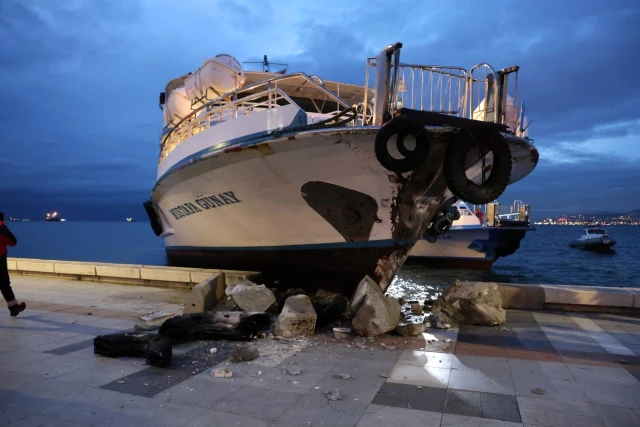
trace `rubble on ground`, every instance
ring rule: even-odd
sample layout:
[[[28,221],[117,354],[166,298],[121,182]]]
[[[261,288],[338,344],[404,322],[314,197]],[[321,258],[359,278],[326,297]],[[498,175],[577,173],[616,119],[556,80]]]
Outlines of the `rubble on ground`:
[[[406,324],[401,324],[396,327],[395,330],[399,335],[404,336],[417,336],[425,332],[428,326],[424,323],[420,324],[404,323]]]
[[[272,291],[264,285],[258,285],[247,280],[228,286],[225,291],[226,295],[230,296],[238,307],[245,312],[264,312],[268,310],[270,306],[276,302],[276,299]]]
[[[212,375],[217,378],[231,378],[232,376],[232,371],[225,367],[223,368],[213,369],[211,372]]]
[[[248,346],[244,346],[238,347],[232,351],[228,358],[232,363],[236,363],[244,361],[251,361],[257,359],[259,356],[259,352],[258,348],[254,345],[250,345]]]
[[[142,331],[149,331],[154,330],[159,328],[164,321],[175,316],[175,313],[168,313],[157,311],[148,313],[147,313],[139,317],[134,326],[135,330]]]
[[[502,298],[496,283],[474,282],[457,282],[447,289],[443,293],[434,303],[432,308],[433,320],[437,328],[446,328],[452,325],[468,325],[493,326],[506,324],[506,312],[502,307]]]
[[[317,315],[309,297],[303,294],[288,297],[285,302],[282,310],[276,322],[274,334],[282,337],[289,338],[293,337],[313,335],[315,330]]]

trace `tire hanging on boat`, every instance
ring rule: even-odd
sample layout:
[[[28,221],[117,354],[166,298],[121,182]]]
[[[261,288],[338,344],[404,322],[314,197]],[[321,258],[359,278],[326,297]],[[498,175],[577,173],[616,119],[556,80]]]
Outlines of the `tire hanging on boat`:
[[[429,138],[423,124],[416,120],[405,116],[397,116],[392,119],[381,128],[376,135],[375,144],[375,153],[378,160],[382,166],[391,171],[397,173],[403,173],[414,169],[425,160],[429,152]],[[397,134],[396,146],[399,153],[405,157],[399,160],[392,156],[388,148],[388,141]],[[405,146],[404,139],[409,135],[415,136],[416,141],[414,150],[410,150]]]
[[[448,145],[444,160],[443,169],[446,182],[453,195],[466,202],[476,204],[485,204],[497,199],[505,190],[511,178],[512,158],[509,146],[504,137],[497,132],[493,132],[490,134],[476,135],[474,143],[474,138],[469,129],[464,128],[459,131]],[[493,154],[493,159],[490,174],[484,183],[477,184],[469,179],[466,174],[466,161],[468,153],[475,148],[480,148]],[[484,141],[477,141],[481,135]]]

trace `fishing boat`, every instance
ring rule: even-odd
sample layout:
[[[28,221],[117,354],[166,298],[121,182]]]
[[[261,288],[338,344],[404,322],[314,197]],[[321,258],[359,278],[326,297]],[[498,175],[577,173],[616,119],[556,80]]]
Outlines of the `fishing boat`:
[[[459,202],[455,205],[460,215],[459,219],[455,220],[447,233],[433,237],[431,244],[427,235],[417,242],[411,251],[407,262],[433,267],[444,268],[487,270],[500,258],[511,255],[517,251],[527,232],[534,230],[530,222],[530,207],[519,201],[515,201],[513,206],[501,206],[495,202],[473,210],[464,202]],[[500,208],[508,208],[508,212],[501,213]]]
[[[233,57],[223,54],[205,60],[198,70],[170,80],[159,98],[165,126],[161,134],[156,183],[144,205],[155,234],[163,239],[170,265],[261,271],[266,282],[287,286],[319,286],[349,294],[367,274],[385,291],[416,242],[429,230],[439,236],[449,229],[458,211],[454,205],[458,199],[482,205],[496,199],[508,186],[528,176],[538,164],[538,152],[528,134],[523,106],[517,107],[518,66],[497,70],[485,63],[469,68],[408,64],[400,62],[401,42],[387,46],[375,57],[366,59],[365,86],[343,83],[300,72],[270,71],[266,56],[263,70],[249,72]]]
[[[577,239],[570,242],[570,246],[576,248],[598,252],[608,252],[617,242],[608,235],[607,231],[597,226],[583,229],[583,234]]]

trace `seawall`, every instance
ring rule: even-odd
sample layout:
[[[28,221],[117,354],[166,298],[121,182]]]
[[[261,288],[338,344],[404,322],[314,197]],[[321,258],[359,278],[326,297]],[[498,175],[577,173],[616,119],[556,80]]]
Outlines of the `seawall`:
[[[8,258],[8,267],[11,273],[26,276],[54,277],[70,280],[191,289],[196,285],[210,278],[217,273],[224,272],[225,286],[244,279],[258,281],[262,278],[259,272],[140,265],[15,258]],[[604,287],[569,285],[497,283],[502,296],[504,309],[541,310],[633,314],[640,314],[640,288],[620,287]]]
[[[55,260],[16,258],[8,258],[8,268],[11,274],[17,274],[26,276],[54,277],[68,280],[101,282],[110,283],[191,289],[195,285],[204,281],[218,273],[223,272],[227,285],[246,279],[254,281],[261,279],[261,274],[257,272],[190,268],[126,264],[101,263]]]

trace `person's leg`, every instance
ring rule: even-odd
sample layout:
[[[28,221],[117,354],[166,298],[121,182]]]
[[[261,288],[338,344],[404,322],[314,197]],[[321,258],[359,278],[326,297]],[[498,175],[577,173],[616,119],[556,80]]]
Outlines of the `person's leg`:
[[[11,316],[15,316],[26,308],[26,303],[19,303],[16,299],[10,284],[10,280],[8,271],[7,258],[5,254],[4,256],[0,256],[0,291],[2,295],[6,302],[11,314]]]

